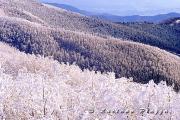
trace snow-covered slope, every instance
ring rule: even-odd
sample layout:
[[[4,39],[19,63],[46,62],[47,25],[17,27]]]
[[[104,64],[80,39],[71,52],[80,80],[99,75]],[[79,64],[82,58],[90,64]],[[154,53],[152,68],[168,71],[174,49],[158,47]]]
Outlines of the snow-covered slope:
[[[28,120],[26,119],[37,120],[35,119],[53,120],[57,119],[64,120],[100,120],[119,120],[123,119],[127,120],[132,119],[130,120],[150,119],[157,120],[161,119],[166,120],[170,119],[178,120],[180,109],[180,97],[179,93],[175,93],[170,87],[167,87],[165,83],[161,83],[158,85],[154,84],[152,81],[144,85],[132,82],[132,80],[124,78],[116,79],[113,73],[105,74],[96,73],[92,71],[85,70],[85,71],[80,70],[76,65],[70,65],[60,64],[56,61],[49,59],[50,58],[37,57],[33,55],[29,55],[20,52],[0,42],[0,115],[2,119],[17,119],[15,120],[23,119]]]

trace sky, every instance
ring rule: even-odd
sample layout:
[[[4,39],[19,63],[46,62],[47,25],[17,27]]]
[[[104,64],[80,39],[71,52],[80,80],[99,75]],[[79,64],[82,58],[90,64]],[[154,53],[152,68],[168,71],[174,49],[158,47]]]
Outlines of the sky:
[[[71,5],[80,9],[92,12],[101,13],[105,13],[123,16],[126,15],[151,15],[162,14],[172,12],[179,12],[180,14],[180,0],[40,0],[44,2],[58,3]]]

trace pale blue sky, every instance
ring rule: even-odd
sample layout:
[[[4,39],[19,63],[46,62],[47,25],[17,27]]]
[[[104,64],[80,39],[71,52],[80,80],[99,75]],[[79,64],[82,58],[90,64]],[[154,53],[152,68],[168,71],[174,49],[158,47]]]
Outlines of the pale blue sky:
[[[180,14],[180,0],[42,0],[40,1],[49,2],[53,2],[58,3],[71,5],[81,9],[94,12],[107,13],[119,15],[132,15],[136,14],[143,15],[151,15],[163,13],[174,12],[179,12]]]

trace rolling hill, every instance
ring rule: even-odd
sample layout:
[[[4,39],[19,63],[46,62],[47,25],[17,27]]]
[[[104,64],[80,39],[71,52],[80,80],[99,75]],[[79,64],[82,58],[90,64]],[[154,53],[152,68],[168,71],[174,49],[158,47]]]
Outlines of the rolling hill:
[[[160,41],[162,42],[160,43],[154,41],[152,42],[156,45],[153,46],[161,46],[160,48],[167,50],[168,50],[173,53],[175,54],[179,54],[180,42],[180,37],[179,39],[180,33],[180,27],[176,25],[172,26],[173,25],[163,23],[157,24],[150,23],[144,22],[141,23],[135,22],[131,23],[124,23],[124,25],[128,25],[127,26],[137,30],[144,31],[144,32],[152,35],[152,36],[156,36],[159,42]]]
[[[162,49],[164,49],[170,51],[170,52],[180,54],[180,40],[179,36],[180,34],[179,30],[176,30],[179,28],[174,28],[166,25],[154,24],[150,23],[153,24],[150,26],[150,24],[146,22],[147,29],[149,29],[149,25],[151,28],[151,30],[150,31],[146,30],[146,26],[144,29],[137,29],[131,26],[127,26],[127,24],[125,23],[118,23],[118,26],[110,22],[100,20],[94,18],[88,19],[88,23],[84,23],[86,24],[90,24],[90,26],[86,26],[86,29],[92,29],[88,31],[102,35],[107,35],[112,36],[116,38],[122,38],[128,40],[142,43],[151,45],[152,46],[156,46]],[[174,17],[180,15],[175,13],[169,13],[171,14],[163,15],[158,15],[161,16],[163,18],[165,18],[161,20],[165,20],[171,17]],[[78,20],[82,23],[86,22],[84,21]],[[59,7],[62,5],[58,6],[57,4],[54,6]],[[78,30],[82,29],[83,28],[78,28]],[[68,10],[72,11],[71,10],[66,8]],[[66,7],[63,7],[61,8],[65,8]],[[154,20],[156,18],[155,16]],[[141,27],[141,26],[142,25],[138,26]],[[95,21],[90,21],[93,20]],[[156,34],[159,33],[161,34]],[[97,27],[98,25],[98,29]]]
[[[86,29],[89,29],[91,32],[103,35],[107,35],[112,36],[116,38],[122,38],[128,40],[142,43],[152,45],[150,46],[155,46],[169,51],[176,54],[180,54],[180,37],[179,39],[180,34],[179,27],[172,27],[168,25],[162,24],[155,24],[146,22],[139,22],[141,23],[135,22],[131,22],[137,20],[127,21],[133,23],[124,23],[115,21],[118,23],[118,26],[112,23],[106,21],[102,21],[97,19],[91,18],[92,19],[88,18],[88,22],[84,24],[88,24],[91,26],[86,26]],[[148,17],[147,18],[151,19],[163,18],[158,22],[166,20],[169,18],[173,17],[180,16],[178,13],[170,13],[166,15],[160,15],[152,17]],[[55,4],[56,7],[64,8],[70,11],[77,12],[82,14],[84,13],[79,12],[74,10],[74,11],[65,7],[61,7],[61,5]],[[143,21],[146,19],[145,17],[135,16],[137,19],[141,19]],[[78,20],[82,23],[86,22],[84,21]],[[78,28],[78,30],[82,29],[83,28]],[[128,17],[132,19],[134,18],[132,17]],[[81,25],[81,27],[83,26],[85,25]],[[126,17],[122,18],[125,19]],[[69,22],[72,23],[72,22],[73,21]]]
[[[167,82],[169,86],[175,83],[174,87],[177,91],[180,87],[180,58],[177,56],[158,48],[143,44],[142,43],[150,44],[155,46],[168,47],[172,41],[162,41],[156,36],[123,24],[117,24],[96,19],[84,16],[51,6],[42,4],[32,0],[10,0],[8,1],[0,0],[1,5],[0,8],[0,40],[9,44],[27,53],[33,53],[51,57],[60,62],[67,62],[71,64],[75,62],[82,69],[87,69],[104,72],[115,72],[116,77],[133,77],[134,81],[144,83],[148,83],[152,78],[157,83],[163,80]],[[143,42],[141,43],[137,43],[131,41]]]

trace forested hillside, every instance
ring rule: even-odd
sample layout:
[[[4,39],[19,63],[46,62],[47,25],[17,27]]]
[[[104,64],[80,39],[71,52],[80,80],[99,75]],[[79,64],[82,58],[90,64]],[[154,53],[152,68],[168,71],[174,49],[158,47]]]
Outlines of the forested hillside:
[[[83,69],[88,68],[91,70],[97,70],[103,72],[115,72],[117,77],[133,77],[135,81],[139,82],[146,83],[153,78],[157,83],[163,80],[168,81],[168,84],[176,83],[180,83],[180,58],[157,48],[141,44],[130,42],[123,41],[118,39],[110,38],[110,37],[106,39],[78,32],[75,32],[59,29],[48,28],[39,24],[20,19],[4,18],[0,20],[0,40],[10,44],[21,50],[27,53],[31,53],[38,54],[46,56],[51,56],[60,62],[68,62],[72,64],[74,62],[78,65]],[[180,85],[176,84],[176,88]]]
[[[175,26],[174,24],[172,27],[173,21],[171,25],[167,23],[163,22],[160,24],[156,24],[144,22],[139,23],[138,22],[134,22],[130,23],[124,23],[124,25],[126,25],[137,30],[143,31],[147,34],[150,34],[154,36],[159,40],[157,41],[162,41],[159,43],[155,41],[154,40],[152,44],[157,44],[155,45],[162,46],[160,48],[171,51],[171,52],[179,54],[180,52],[180,26],[174,22]],[[171,20],[166,20],[169,21]]]
[[[161,22],[161,24],[164,24],[172,26],[180,27],[180,17],[175,17],[168,19]]]
[[[132,79],[123,78],[115,79],[114,73],[102,74],[87,70],[82,71],[79,67],[72,65],[59,64],[58,62],[51,59],[33,55],[28,55],[17,50],[2,43],[0,43],[0,107],[0,119],[11,120],[54,120],[58,119],[65,120],[70,120],[79,119],[83,120],[92,119],[119,120],[127,120],[131,119],[135,120],[146,119],[151,119],[158,120],[163,118],[163,120],[170,120],[168,119],[178,120],[180,111],[180,100],[179,93],[175,93],[171,87],[167,87],[166,83],[162,82],[157,85],[152,81],[144,85],[132,82]],[[151,109],[151,113],[147,111]]]
[[[178,45],[172,46],[177,43],[175,43],[171,41],[169,41],[169,37],[171,39],[171,33],[167,33],[168,38],[162,39],[158,37],[160,36],[156,36],[153,34],[149,33],[127,26],[123,24],[117,24],[85,16],[67,11],[66,10],[55,7],[48,5],[44,5],[33,0],[6,0],[8,1],[1,0],[1,8],[4,13],[9,16],[14,17],[22,18],[33,22],[37,22],[42,24],[48,26],[59,28],[63,28],[69,30],[77,31],[94,34],[100,36],[111,36],[117,38],[123,38],[123,39],[142,43],[147,44],[161,48],[169,51],[174,52],[179,54],[180,53],[180,49]],[[179,35],[179,33],[177,33],[172,39],[173,39]],[[179,39],[176,39],[176,41],[180,41]]]
[[[51,57],[60,62],[68,62],[71,64],[75,62],[80,68],[104,72],[115,72],[116,77],[133,77],[134,81],[144,83],[148,83],[152,78],[157,83],[163,80],[167,82],[169,86],[175,83],[174,89],[178,90],[180,85],[180,58],[177,56],[155,47],[139,43],[131,42],[130,41],[136,41],[158,46],[162,47],[169,46],[172,41],[168,40],[165,42],[153,32],[152,33],[146,32],[125,24],[117,24],[99,20],[66,11],[62,9],[56,8],[42,4],[32,0],[7,0],[9,1],[0,0],[1,5],[0,8],[0,40],[9,44],[27,53],[33,53]],[[131,39],[129,42],[127,39],[119,39],[121,38],[126,38]],[[151,31],[150,26],[146,31]],[[168,49],[172,48],[174,46],[170,46]],[[176,48],[171,51],[177,50]]]

